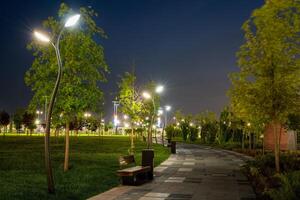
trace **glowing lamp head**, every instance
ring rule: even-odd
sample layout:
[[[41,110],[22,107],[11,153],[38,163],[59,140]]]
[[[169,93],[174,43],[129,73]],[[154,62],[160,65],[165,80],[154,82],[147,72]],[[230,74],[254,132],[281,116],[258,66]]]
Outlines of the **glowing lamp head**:
[[[150,99],[151,97],[151,95],[147,92],[143,92],[142,94],[145,99]]]
[[[165,106],[166,111],[170,111],[171,110],[171,106],[167,105],[168,106]]]
[[[48,42],[46,43],[50,42],[50,38],[44,34],[37,31],[34,31],[34,36],[39,40],[43,42]]]
[[[80,14],[76,14],[68,18],[65,24],[65,27],[70,27],[75,25],[78,21],[80,17]]]
[[[155,89],[156,94],[157,93],[159,93],[163,92],[164,88],[162,85],[158,85]]]

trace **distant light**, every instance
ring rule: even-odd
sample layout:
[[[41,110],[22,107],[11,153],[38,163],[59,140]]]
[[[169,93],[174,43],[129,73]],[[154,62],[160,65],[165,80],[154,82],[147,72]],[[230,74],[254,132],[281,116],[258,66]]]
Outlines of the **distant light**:
[[[149,117],[146,117],[145,120],[149,120]]]
[[[85,114],[84,112],[84,117],[87,117],[85,118],[91,117],[91,114],[87,112]]]
[[[124,123],[125,128],[128,128],[129,126],[129,124],[128,123]]]
[[[34,31],[34,36],[39,40],[43,42],[50,42],[50,41],[49,37],[44,34],[41,33],[37,31]]]
[[[188,125],[192,126],[195,124],[191,123]]]
[[[74,15],[68,18],[65,24],[65,27],[69,27],[74,26],[77,22],[79,20],[80,16],[81,15],[77,14],[75,15]]]
[[[161,109],[159,109],[158,112],[158,116],[162,115],[163,114],[163,110]]]
[[[151,95],[147,92],[143,92],[142,94],[145,99],[150,99],[151,97]]]
[[[155,90],[156,93],[160,93],[163,92],[164,88],[162,85],[158,85]]]
[[[247,126],[250,127],[251,125],[250,121],[249,123],[248,121]]]
[[[165,107],[166,111],[170,111],[171,110],[171,106],[167,105]]]
[[[40,120],[38,119],[36,119],[35,122],[36,125],[39,125],[40,124]]]
[[[129,116],[125,115],[123,117],[125,120],[129,118],[127,117]]]

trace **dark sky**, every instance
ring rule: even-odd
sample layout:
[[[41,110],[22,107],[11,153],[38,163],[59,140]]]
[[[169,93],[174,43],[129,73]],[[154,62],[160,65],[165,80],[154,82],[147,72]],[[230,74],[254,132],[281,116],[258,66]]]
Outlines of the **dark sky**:
[[[109,38],[100,42],[104,47],[107,61],[110,67],[111,73],[108,77],[108,83],[102,85],[106,95],[106,110],[108,115],[111,111],[112,93],[117,91],[116,81],[120,74],[131,69],[131,65],[135,59],[137,76],[140,82],[145,82],[151,80],[164,84],[166,90],[162,97],[164,103],[168,103],[176,109],[180,109],[187,113],[195,113],[206,109],[219,112],[228,101],[226,92],[230,85],[228,78],[228,73],[237,70],[235,54],[243,40],[241,25],[250,15],[253,9],[258,8],[263,4],[263,0],[125,0],[89,0],[64,1],[75,10],[82,6],[92,6],[100,15],[96,21],[106,32]],[[1,2],[0,13],[0,64],[1,70],[0,87],[0,108],[12,112],[18,107],[23,107],[27,105],[32,95],[29,88],[24,85],[24,74],[30,66],[33,59],[30,52],[26,50],[26,44],[32,39],[31,32],[35,27],[40,27],[41,22],[47,17],[56,15],[61,1],[50,0],[46,1],[19,1],[12,0]]]

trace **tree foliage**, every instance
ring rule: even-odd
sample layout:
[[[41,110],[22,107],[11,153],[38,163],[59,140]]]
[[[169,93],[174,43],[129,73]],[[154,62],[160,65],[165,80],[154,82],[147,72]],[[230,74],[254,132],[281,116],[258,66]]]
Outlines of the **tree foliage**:
[[[300,28],[300,4],[298,0],[269,0],[260,8],[255,10],[247,21],[243,25],[243,29],[245,33],[245,42],[241,47],[237,55],[238,59],[239,72],[231,74],[232,87],[229,92],[232,108],[235,114],[244,121],[251,121],[259,125],[272,123],[274,127],[275,143],[275,149],[277,170],[279,171],[279,132],[276,125],[286,123],[289,114],[298,112],[300,107],[300,69],[299,56],[300,48],[299,44],[300,40],[299,34]]]
[[[77,114],[87,110],[92,111],[96,111],[102,106],[103,94],[98,84],[106,80],[105,73],[108,72],[108,67],[105,61],[103,47],[97,41],[105,36],[104,31],[96,25],[94,18],[98,16],[96,12],[90,8],[81,7],[79,11],[81,15],[80,24],[76,27],[69,30],[65,29],[61,40],[60,45],[60,49],[63,66],[63,74],[60,87],[53,114],[58,116],[63,112],[66,120],[69,120]],[[37,105],[43,104],[43,96],[51,94],[57,75],[57,62],[55,52],[51,45],[43,45],[36,41],[31,41],[27,47],[33,54],[34,58],[32,65],[25,75],[25,82],[33,91],[34,95],[30,103],[30,109],[34,110]],[[62,27],[65,18],[73,12],[66,4],[62,3],[58,12],[58,17],[50,17],[43,22],[43,28],[51,32],[52,38],[56,38]]]
[[[120,105],[120,111],[130,117],[132,123],[135,122],[139,121],[141,117],[142,107],[143,106],[136,83],[136,77],[133,73],[125,72],[123,76],[122,75],[121,80],[118,84],[119,88],[119,94],[118,98]]]
[[[10,117],[9,112],[8,114],[5,110],[1,110],[3,111],[0,111],[0,125],[3,126],[7,126],[8,125],[10,121]]]

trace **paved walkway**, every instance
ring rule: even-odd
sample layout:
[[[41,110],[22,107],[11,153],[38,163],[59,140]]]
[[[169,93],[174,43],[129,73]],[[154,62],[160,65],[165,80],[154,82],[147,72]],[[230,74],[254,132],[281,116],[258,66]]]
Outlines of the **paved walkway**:
[[[155,168],[155,177],[152,182],[139,186],[122,186],[114,188],[106,192],[91,198],[90,200],[111,200],[115,199],[120,200],[207,200],[251,200],[255,199],[255,195],[250,184],[245,176],[239,170],[240,166],[249,158],[240,154],[229,151],[213,149],[209,147],[185,144],[179,144],[177,147],[177,154],[171,156],[159,166]]]

